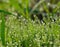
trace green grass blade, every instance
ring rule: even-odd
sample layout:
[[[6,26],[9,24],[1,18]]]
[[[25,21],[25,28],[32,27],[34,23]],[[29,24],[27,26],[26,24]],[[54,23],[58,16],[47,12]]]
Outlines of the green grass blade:
[[[13,15],[16,16],[10,12],[4,10],[0,10],[0,13],[3,13],[9,15]]]
[[[11,7],[12,5],[16,11],[17,10],[20,14],[23,14],[21,15],[25,16],[23,8],[21,8],[21,6],[19,4],[18,0],[10,0]]]
[[[5,18],[2,12],[1,17],[1,21],[2,19],[1,26],[1,35],[2,45],[5,46]]]

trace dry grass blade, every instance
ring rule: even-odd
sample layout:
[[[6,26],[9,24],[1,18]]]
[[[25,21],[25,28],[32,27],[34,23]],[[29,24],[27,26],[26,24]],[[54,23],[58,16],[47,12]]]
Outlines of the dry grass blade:
[[[39,5],[45,1],[46,0],[41,0],[43,1],[39,1],[32,9],[30,13],[31,14]]]

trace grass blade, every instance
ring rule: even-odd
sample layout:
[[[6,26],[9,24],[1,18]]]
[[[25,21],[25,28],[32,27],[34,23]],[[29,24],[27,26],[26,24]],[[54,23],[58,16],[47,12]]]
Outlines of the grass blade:
[[[1,35],[2,45],[5,46],[5,18],[2,12],[1,17],[1,21],[2,19],[1,26]]]

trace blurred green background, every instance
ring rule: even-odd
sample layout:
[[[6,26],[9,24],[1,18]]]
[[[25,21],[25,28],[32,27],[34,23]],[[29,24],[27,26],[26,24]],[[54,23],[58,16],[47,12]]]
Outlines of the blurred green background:
[[[60,47],[60,0],[0,0],[0,47]],[[40,16],[44,17],[41,19],[41,17]],[[44,21],[41,21],[42,19]],[[41,15],[39,15],[40,13]],[[34,21],[33,19],[34,17]],[[39,20],[40,18],[41,20]]]

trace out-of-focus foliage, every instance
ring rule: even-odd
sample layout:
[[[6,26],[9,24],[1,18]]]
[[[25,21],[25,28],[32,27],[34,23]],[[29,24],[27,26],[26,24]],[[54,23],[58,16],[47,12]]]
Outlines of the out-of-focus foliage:
[[[4,47],[2,46],[7,47],[60,47],[60,1],[58,0],[59,1],[55,0],[49,0],[51,1],[45,0],[41,0],[39,1],[35,0],[31,0],[31,3],[30,0],[0,0],[0,47]],[[31,20],[30,18],[30,14],[31,14],[36,10],[38,10],[39,14],[40,12],[44,15],[42,16],[45,16],[45,14],[43,14],[43,10],[47,11],[46,12],[47,17],[43,17],[43,19],[46,23],[41,22],[43,23],[41,24],[37,17],[35,17],[35,21]],[[52,12],[50,12],[48,8],[51,7],[52,8]],[[31,10],[29,10],[31,5],[33,5]],[[29,2],[31,4],[29,7]],[[35,2],[36,1],[38,2]]]

